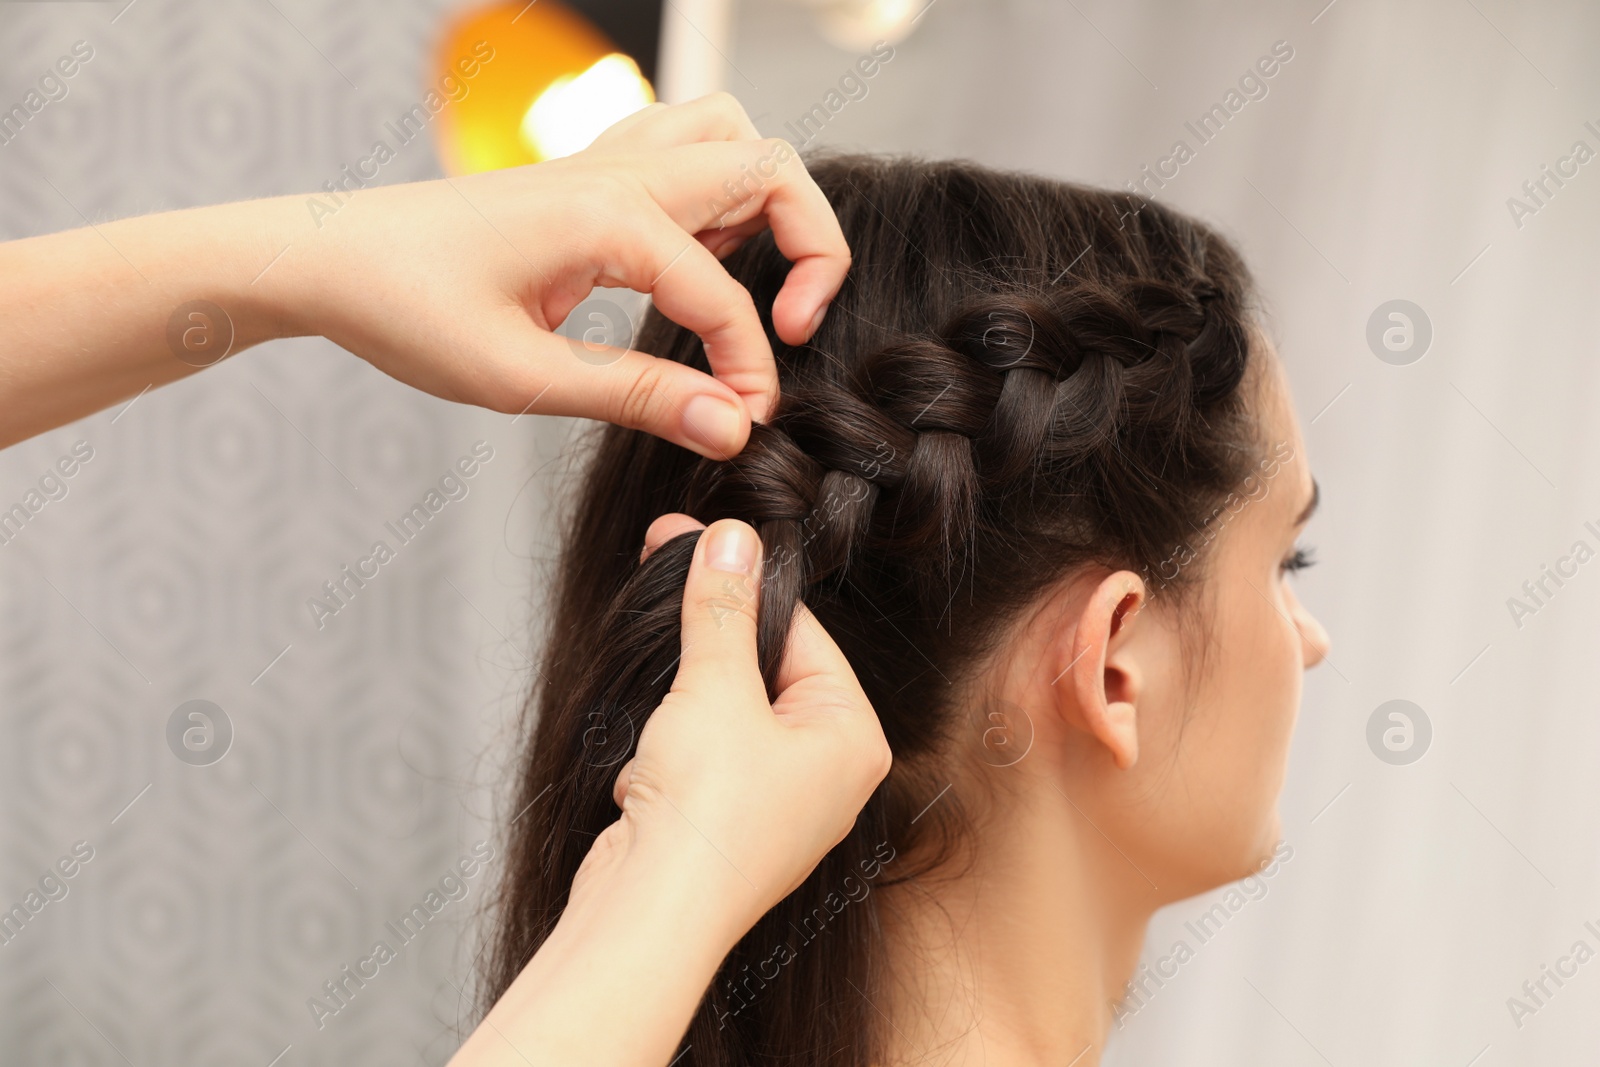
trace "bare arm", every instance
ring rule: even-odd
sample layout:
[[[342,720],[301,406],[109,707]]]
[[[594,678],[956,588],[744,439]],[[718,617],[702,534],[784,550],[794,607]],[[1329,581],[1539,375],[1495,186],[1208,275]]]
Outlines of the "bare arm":
[[[296,232],[303,210],[297,197],[148,216],[0,244],[0,277],[5,279],[8,298],[0,309],[0,448],[196,372],[222,356],[271,338],[303,334],[278,309],[288,306],[281,283],[291,271],[257,277]],[[174,346],[168,343],[168,323],[182,324]],[[226,308],[226,318],[218,319],[201,302]]]
[[[663,1067],[674,1057],[685,1030],[724,956],[755,921],[741,922],[729,904],[738,890],[699,853],[710,849],[685,842],[690,847],[680,855],[631,853],[612,864],[575,895],[548,939],[451,1062],[454,1067],[541,1067],[579,1063]]]
[[[324,335],[397,379],[447,399],[503,411],[592,417],[644,429],[716,459],[742,448],[752,418],[765,419],[778,393],[771,349],[751,297],[717,261],[750,235],[768,227],[794,266],[771,311],[778,334],[792,344],[808,339],[849,266],[849,253],[830,207],[793,150],[781,141],[762,140],[733,98],[720,95],[678,106],[655,105],[620,122],[581,153],[551,162],[461,178],[372,188],[338,198],[338,211],[313,210],[311,198],[295,196],[152,215],[0,245],[0,448],[68,422],[270,338]],[[596,285],[650,292],[657,309],[701,336],[715,377],[635,351],[590,351],[552,333]],[[603,341],[628,342],[624,323]]]

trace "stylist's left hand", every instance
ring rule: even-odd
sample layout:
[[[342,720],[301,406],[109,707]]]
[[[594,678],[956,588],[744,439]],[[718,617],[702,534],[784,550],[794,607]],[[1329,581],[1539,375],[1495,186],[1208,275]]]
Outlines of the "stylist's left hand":
[[[770,312],[778,337],[794,345],[809,339],[850,265],[849,251],[831,207],[790,144],[761,137],[733,97],[718,93],[680,106],[654,105],[614,125],[586,150],[551,162],[459,178],[364,189],[323,222],[297,269],[282,272],[282,306],[293,309],[295,330],[325,335],[392,376],[438,396],[506,412],[584,416],[642,429],[719,460],[743,448],[752,419],[765,420],[778,397],[773,355],[751,295],[718,262],[749,235],[770,226],[778,248],[794,264]],[[620,349],[614,362],[579,357],[572,341],[552,333],[595,286],[624,287],[651,294],[656,309],[702,338],[714,378],[670,360]]]

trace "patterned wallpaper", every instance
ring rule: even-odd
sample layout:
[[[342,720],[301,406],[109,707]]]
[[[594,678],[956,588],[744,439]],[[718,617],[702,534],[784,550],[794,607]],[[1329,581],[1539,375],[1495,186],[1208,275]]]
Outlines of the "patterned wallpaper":
[[[528,601],[545,500],[570,427],[473,411],[401,387],[321,339],[275,343],[0,454],[0,509],[23,503],[29,517],[0,535],[0,955],[0,1063],[276,1066],[443,1063],[453,1051],[483,889],[498,872],[492,818],[505,729],[528,678],[533,618]],[[382,126],[421,99],[427,51],[444,3],[361,0],[125,0],[110,4],[0,3],[0,109],[23,104],[27,122],[0,128],[0,238],[19,237],[147,211],[316,189],[370,149]],[[432,145],[419,137],[384,167],[384,182],[437,176]]]

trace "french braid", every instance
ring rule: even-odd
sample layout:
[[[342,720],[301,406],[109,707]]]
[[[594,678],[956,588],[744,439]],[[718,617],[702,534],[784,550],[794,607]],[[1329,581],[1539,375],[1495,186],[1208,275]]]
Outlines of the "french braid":
[[[696,537],[686,534],[637,563],[645,527],[662,512],[686,511],[705,523],[731,516],[754,524],[764,541],[757,645],[771,688],[794,611],[804,601],[847,655],[883,726],[896,762],[846,839],[733,949],[691,1026],[681,1066],[767,1064],[862,1067],[882,1057],[881,1021],[871,1003],[886,982],[876,895],[840,895],[913,878],[951,857],[969,832],[959,797],[940,794],[950,756],[970,732],[961,680],[1004,635],[1005,624],[1056,580],[1092,563],[1153,573],[1252,466],[1261,444],[1242,385],[1249,363],[1248,274],[1231,247],[1210,230],[1160,204],[970,164],[848,156],[810,161],[810,169],[838,214],[856,261],[818,335],[804,346],[784,346],[767,323],[779,367],[782,401],[737,457],[715,463],[635,431],[605,428],[566,533],[540,689],[532,703],[494,940],[485,974],[486,1000],[502,993],[553,927],[590,840],[615,818],[611,781],[672,680],[683,584]],[[750,240],[726,265],[768,309],[790,267],[768,235]],[[708,370],[695,336],[652,313],[637,347]],[[1168,583],[1180,595],[1197,567]]]
[[[798,383],[788,389],[770,426],[754,425],[748,445],[733,462],[703,462],[691,477],[685,510],[707,523],[730,516],[755,524],[767,552],[760,625],[763,668],[773,678],[794,606],[812,584],[848,573],[852,561],[906,554],[949,580],[960,570],[988,501],[1013,499],[1044,482],[1071,478],[1074,468],[1096,462],[1128,468],[1119,438],[1194,428],[1195,392],[1242,375],[1246,348],[1238,319],[1218,312],[1219,294],[1202,280],[1190,287],[1140,278],[1117,287],[1085,287],[1042,294],[991,295],[971,303],[934,335],[907,338],[855,361],[841,381]],[[1168,440],[1163,448],[1181,452],[1184,441]]]

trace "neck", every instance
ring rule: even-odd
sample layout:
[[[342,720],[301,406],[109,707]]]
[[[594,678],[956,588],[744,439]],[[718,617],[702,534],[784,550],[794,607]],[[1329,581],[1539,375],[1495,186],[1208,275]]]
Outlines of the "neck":
[[[882,913],[889,942],[890,978],[883,1010],[889,1019],[890,1063],[930,1062],[943,1065],[1095,1067],[1100,1061],[1118,1002],[1138,959],[1148,921],[1159,903],[1154,888],[1050,781],[1032,782],[1023,803],[1007,804],[1005,814],[972,833],[973,861],[888,890]]]

